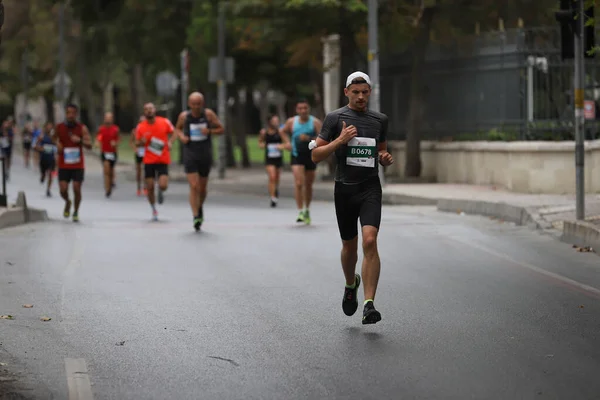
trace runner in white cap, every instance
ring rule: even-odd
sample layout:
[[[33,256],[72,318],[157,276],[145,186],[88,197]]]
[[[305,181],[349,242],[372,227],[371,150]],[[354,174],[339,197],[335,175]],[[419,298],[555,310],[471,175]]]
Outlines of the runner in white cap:
[[[347,105],[328,114],[325,119],[321,131],[312,147],[312,158],[315,163],[325,160],[330,154],[335,153],[337,161],[334,196],[336,213],[339,230],[343,244],[341,254],[342,266],[346,282],[342,306],[344,313],[349,316],[354,314],[358,307],[357,294],[362,277],[355,273],[358,256],[358,235],[357,222],[359,218],[362,226],[362,245],[364,256],[362,267],[362,275],[365,296],[362,324],[373,324],[381,320],[381,314],[375,308],[373,303],[380,274],[380,261],[377,245],[377,238],[381,219],[382,199],[382,190],[378,173],[379,163],[385,166],[393,164],[393,158],[387,150],[388,117],[384,114],[370,110],[367,106],[371,91],[371,81],[368,75],[362,72],[354,72],[348,76],[344,92],[349,101]]]

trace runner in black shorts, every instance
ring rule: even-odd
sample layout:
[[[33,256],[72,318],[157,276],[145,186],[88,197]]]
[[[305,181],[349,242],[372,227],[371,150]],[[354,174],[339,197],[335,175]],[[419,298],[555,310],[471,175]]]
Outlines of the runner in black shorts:
[[[180,114],[176,125],[175,132],[184,145],[184,165],[190,189],[189,200],[193,215],[193,224],[195,231],[199,230],[204,220],[203,205],[207,195],[207,184],[213,160],[212,136],[222,134],[224,129],[219,119],[213,110],[204,107],[204,96],[198,92],[193,92],[188,99],[189,111],[185,111]]]
[[[316,172],[316,164],[312,161],[310,151],[308,145],[311,140],[315,139],[321,128],[322,122],[317,118],[310,115],[310,107],[307,101],[304,99],[297,101],[296,108],[297,116],[288,119],[282,131],[291,136],[292,154],[292,170],[295,182],[295,197],[299,213],[296,222],[303,222],[309,225],[311,221],[309,209],[312,198],[312,190]]]
[[[51,197],[52,173],[55,169],[56,166],[55,153],[56,148],[52,137],[53,131],[53,124],[50,122],[46,122],[42,131],[37,137],[34,146],[39,155],[39,166],[41,174],[39,182],[44,183],[47,178],[47,184],[46,193],[47,197]]]
[[[358,237],[357,222],[359,218],[362,226],[362,244],[364,255],[362,270],[365,298],[362,324],[372,324],[381,320],[381,315],[375,308],[373,303],[380,274],[380,260],[377,247],[377,237],[381,219],[382,191],[378,173],[379,163],[385,166],[393,164],[393,158],[387,150],[388,117],[384,114],[367,109],[368,100],[371,93],[370,78],[362,72],[356,72],[348,76],[344,92],[349,101],[348,105],[329,113],[324,120],[323,127],[316,141],[316,147],[312,151],[312,158],[316,163],[325,160],[330,154],[335,152],[337,162],[334,194],[336,213],[339,230],[343,244],[341,256],[346,283],[342,307],[345,315],[353,315],[358,307],[357,294],[361,279],[360,275],[355,273],[358,256]]]
[[[267,127],[259,132],[259,147],[265,150],[265,163],[269,181],[268,186],[269,193],[271,197],[271,207],[276,207],[278,200],[278,188],[281,169],[283,162],[283,149],[291,150],[291,146],[287,134],[279,130],[280,121],[278,115],[271,115],[267,121]]]

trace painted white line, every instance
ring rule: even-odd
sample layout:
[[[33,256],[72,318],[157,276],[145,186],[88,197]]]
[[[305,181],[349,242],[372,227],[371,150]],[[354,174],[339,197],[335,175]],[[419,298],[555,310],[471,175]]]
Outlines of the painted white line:
[[[491,249],[473,242],[459,239],[455,237],[448,236],[447,238],[465,245],[470,246],[494,256],[516,265],[530,270],[544,276],[558,281],[565,284],[593,295],[596,297],[600,297],[600,289],[584,284],[566,277],[546,270],[526,262],[518,261],[504,254],[495,251]]]
[[[65,363],[68,387],[69,400],[94,400],[86,364],[84,359],[78,359],[66,358]]]

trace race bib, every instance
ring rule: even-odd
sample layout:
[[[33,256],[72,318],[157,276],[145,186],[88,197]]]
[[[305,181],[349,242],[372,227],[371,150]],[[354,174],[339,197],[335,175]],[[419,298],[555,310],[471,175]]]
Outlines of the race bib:
[[[279,144],[277,143],[271,143],[267,145],[267,157],[270,158],[280,158],[282,155],[281,150],[278,148]]]
[[[376,144],[376,140],[373,138],[355,137],[349,141],[347,145],[346,164],[348,165],[362,167],[368,167],[372,168],[375,166],[375,162],[378,158],[378,154]]]
[[[49,154],[55,153],[54,152],[54,145],[52,144],[45,144],[44,143],[43,148],[44,153]]]
[[[67,147],[69,148],[64,148],[63,153],[64,160],[65,164],[75,164],[80,162],[81,160],[81,152],[80,148],[76,147]]]
[[[138,147],[136,151],[137,156],[139,157],[143,157],[145,153],[145,148],[143,147]]]
[[[200,123],[198,124],[190,124],[190,140],[193,141],[202,141],[207,140],[208,136],[203,134],[202,131],[204,128],[208,128],[206,123]]]
[[[148,150],[154,154],[159,156],[162,155],[165,146],[165,142],[157,138],[153,137],[152,136],[150,143],[148,147]]]
[[[0,140],[0,147],[5,148],[6,148],[10,147],[10,143],[8,138],[6,137],[1,137]]]
[[[114,161],[116,156],[115,157],[115,153],[109,152],[111,153],[105,152],[104,155],[105,160]]]

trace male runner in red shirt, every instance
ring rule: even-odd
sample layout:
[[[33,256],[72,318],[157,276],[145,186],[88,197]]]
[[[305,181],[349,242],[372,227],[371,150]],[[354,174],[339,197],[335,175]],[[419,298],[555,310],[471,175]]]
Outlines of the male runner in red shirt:
[[[174,126],[167,118],[156,116],[156,107],[151,103],[147,103],[144,107],[145,120],[139,123],[136,129],[136,145],[145,147],[145,151],[143,159],[148,200],[152,208],[154,221],[158,219],[158,214],[155,205],[155,197],[154,193],[155,179],[158,178],[158,184],[159,188],[158,197],[158,203],[162,204],[164,200],[163,196],[163,192],[167,190],[168,184],[168,167],[170,163],[170,149],[176,137],[174,134]]]
[[[58,174],[60,194],[65,201],[64,216],[66,218],[70,217],[71,203],[68,192],[69,183],[73,181],[74,204],[73,221],[75,222],[79,221],[78,213],[82,198],[81,191],[81,186],[84,179],[84,159],[83,148],[92,149],[92,141],[88,128],[77,121],[78,107],[73,104],[66,105],[66,122],[56,125],[54,138],[58,153]]]
[[[110,197],[115,180],[115,166],[118,156],[118,145],[120,138],[119,134],[120,130],[118,126],[114,124],[114,118],[112,113],[108,112],[104,115],[104,124],[99,127],[97,136],[101,149],[101,158],[103,162],[104,182],[106,197]]]

